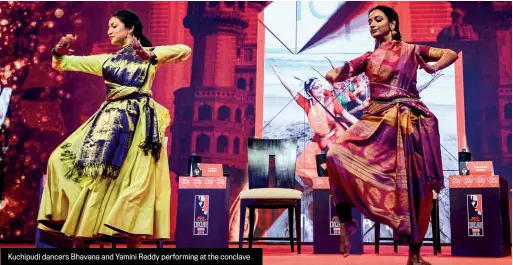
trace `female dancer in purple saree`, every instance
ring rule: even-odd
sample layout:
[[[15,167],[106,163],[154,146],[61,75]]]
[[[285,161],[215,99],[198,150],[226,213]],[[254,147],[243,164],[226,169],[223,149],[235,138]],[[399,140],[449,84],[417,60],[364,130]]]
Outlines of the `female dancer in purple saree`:
[[[417,88],[416,72],[419,67],[432,74],[454,63],[458,57],[455,51],[405,43],[401,40],[398,15],[393,9],[383,6],[378,6],[370,10],[368,19],[371,35],[376,39],[376,50],[368,53],[328,72],[325,78],[331,82],[339,82],[364,72],[368,76],[370,83],[370,102],[361,119],[339,137],[337,141],[327,152],[327,163],[331,189],[341,223],[341,236],[340,251],[345,257],[350,253],[350,237],[354,234],[356,225],[351,216],[351,206],[355,207],[368,218],[391,227],[396,233],[408,239],[410,243],[410,250],[407,264],[431,264],[420,257],[419,251],[429,224],[432,205],[432,190],[439,192],[443,185],[443,176],[439,134],[437,118],[420,100]],[[432,65],[425,62],[437,62]]]

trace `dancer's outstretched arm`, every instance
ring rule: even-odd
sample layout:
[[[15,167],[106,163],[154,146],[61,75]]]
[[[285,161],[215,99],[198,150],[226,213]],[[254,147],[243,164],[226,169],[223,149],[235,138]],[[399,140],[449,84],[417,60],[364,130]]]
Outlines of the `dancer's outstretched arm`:
[[[271,65],[272,68],[275,73],[283,86],[289,92],[293,98],[297,100],[298,95],[300,95],[299,92],[301,91],[298,91],[285,81],[284,80],[282,73],[280,73],[278,69],[275,65]]]

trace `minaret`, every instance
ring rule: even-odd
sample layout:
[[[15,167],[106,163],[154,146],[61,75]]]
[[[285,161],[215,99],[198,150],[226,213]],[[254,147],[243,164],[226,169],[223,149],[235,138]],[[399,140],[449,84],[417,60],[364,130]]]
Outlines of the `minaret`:
[[[170,163],[171,170],[178,175],[187,174],[187,160],[191,152],[201,156],[203,163],[223,163],[224,170],[230,174],[231,194],[237,196],[245,182],[247,163],[247,138],[255,136],[255,106],[258,33],[258,15],[264,8],[267,2],[241,2],[189,2],[184,24],[194,38],[192,70],[190,86],[179,89],[174,93],[174,121],[170,130],[173,136]],[[231,197],[230,203],[236,198]]]
[[[247,91],[236,87],[237,48],[244,36],[244,31],[249,25],[244,13],[245,2],[189,2],[187,15],[184,20],[185,27],[189,29],[194,38],[192,74],[190,87],[184,88],[175,92],[175,116],[171,131],[173,135],[171,165],[172,169],[178,174],[186,174],[187,158],[193,152],[202,157],[202,162],[223,164],[225,169],[233,174],[241,174],[247,162],[247,157],[242,152],[242,144],[247,137],[247,129],[243,127],[244,108],[247,104]]]

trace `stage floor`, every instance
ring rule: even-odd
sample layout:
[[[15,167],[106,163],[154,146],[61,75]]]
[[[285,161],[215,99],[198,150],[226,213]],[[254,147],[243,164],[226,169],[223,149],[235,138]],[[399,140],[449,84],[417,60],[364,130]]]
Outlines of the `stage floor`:
[[[364,245],[364,255],[354,255],[344,258],[340,255],[314,255],[312,245],[306,245],[302,246],[302,255],[290,252],[290,246],[286,245],[266,245],[258,244],[253,247],[263,248],[264,260],[264,265],[327,265],[340,264],[363,265],[383,264],[384,265],[405,265],[408,251],[408,246],[399,246],[398,254],[393,252],[393,247],[389,245],[384,245],[380,246],[380,254],[374,254],[374,245]],[[424,259],[435,265],[499,265],[513,264],[511,256],[502,258],[486,258],[464,257],[454,257],[450,256],[450,246],[442,247],[442,253],[436,256],[433,255],[432,246],[424,246],[421,251]],[[34,248],[34,244],[4,244],[0,243],[0,248]],[[154,244],[146,245],[141,246],[147,248],[155,248]],[[165,245],[165,248],[174,248],[174,245]],[[232,248],[238,247],[234,244],[229,246]],[[119,245],[120,248],[124,248],[124,245]],[[96,244],[91,247],[99,247]]]
[[[374,245],[364,245],[364,255],[351,255],[346,258],[340,255],[325,255],[313,254],[313,246],[304,246],[303,254],[291,253],[289,246],[264,246],[264,265],[325,265],[340,264],[363,265],[383,264],[384,265],[405,265],[408,253],[408,246],[399,246],[398,253],[394,253],[393,246],[387,245],[380,245],[380,254],[374,254]],[[454,257],[450,256],[450,247],[442,247],[442,253],[434,257],[432,246],[424,246],[421,251],[423,258],[435,265],[500,265],[512,264],[512,260],[511,256],[503,258],[485,258],[463,257]]]

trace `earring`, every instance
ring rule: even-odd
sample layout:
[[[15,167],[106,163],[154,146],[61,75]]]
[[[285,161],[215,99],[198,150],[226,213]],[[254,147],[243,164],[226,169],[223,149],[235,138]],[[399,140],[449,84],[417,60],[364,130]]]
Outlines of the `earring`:
[[[392,32],[392,36],[394,37],[398,34],[397,33],[394,29]]]

